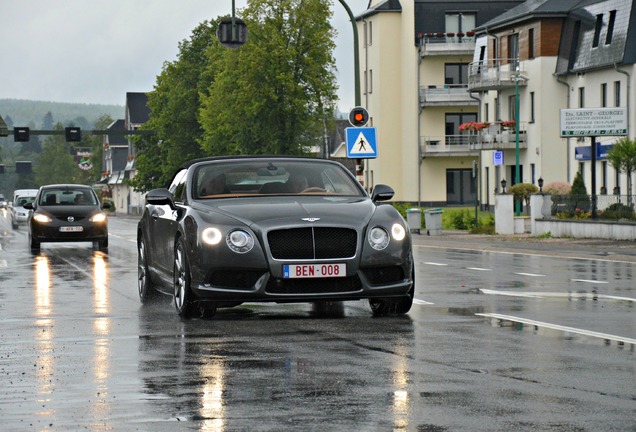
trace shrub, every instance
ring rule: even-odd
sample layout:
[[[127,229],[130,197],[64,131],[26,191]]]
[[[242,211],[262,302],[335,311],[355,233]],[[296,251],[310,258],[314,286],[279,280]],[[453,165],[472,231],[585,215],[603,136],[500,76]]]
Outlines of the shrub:
[[[604,219],[610,219],[614,220],[625,219],[636,220],[636,214],[633,207],[620,203],[614,203],[601,212],[599,209],[598,217]]]
[[[521,200],[527,205],[529,205],[530,195],[538,192],[538,187],[532,184],[528,183],[520,183],[514,185],[510,187],[509,192],[514,195],[515,200]]]
[[[553,195],[568,195],[571,191],[571,185],[566,182],[551,182],[543,187],[543,193]]]

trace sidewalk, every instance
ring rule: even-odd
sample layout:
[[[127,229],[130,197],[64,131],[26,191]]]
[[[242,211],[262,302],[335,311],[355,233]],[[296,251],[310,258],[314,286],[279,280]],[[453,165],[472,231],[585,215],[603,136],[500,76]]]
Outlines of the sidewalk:
[[[413,244],[428,247],[438,247],[487,251],[501,251],[538,254],[593,259],[607,259],[632,262],[636,263],[636,242],[625,240],[565,238],[544,238],[534,237],[529,234],[498,235],[471,234],[466,231],[459,231],[443,230],[440,236],[427,236],[424,230],[420,235],[412,233]]]

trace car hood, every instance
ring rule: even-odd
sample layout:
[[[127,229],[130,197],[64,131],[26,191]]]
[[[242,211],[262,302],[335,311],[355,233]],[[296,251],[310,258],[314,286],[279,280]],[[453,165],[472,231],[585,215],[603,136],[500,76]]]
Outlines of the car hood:
[[[360,228],[366,226],[374,213],[376,206],[369,198],[348,197],[268,197],[266,198],[240,198],[202,202],[202,207],[207,207],[209,212],[218,212],[237,220],[253,228],[258,227],[263,230],[281,226],[292,226],[305,225],[310,222],[316,225],[344,226]],[[312,218],[313,220],[303,220],[303,218]]]
[[[60,217],[74,216],[74,217],[91,215],[100,211],[99,207],[93,205],[87,206],[71,205],[73,206],[57,205],[55,206],[42,206],[38,207],[38,210]]]

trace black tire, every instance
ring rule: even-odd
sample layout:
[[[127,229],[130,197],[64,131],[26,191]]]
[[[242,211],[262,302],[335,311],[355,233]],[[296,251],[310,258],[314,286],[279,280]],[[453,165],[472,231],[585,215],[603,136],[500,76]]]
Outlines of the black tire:
[[[29,233],[29,237],[30,247],[32,251],[39,251],[40,249],[40,242],[36,240],[32,237],[31,233]]]
[[[152,283],[148,267],[146,245],[142,237],[138,243],[138,287],[139,297],[142,304],[149,304],[157,301],[159,297],[159,294],[154,287]]]
[[[174,252],[174,269],[173,273],[174,299],[175,308],[177,312],[182,319],[189,319],[198,312],[192,298],[193,295],[190,288],[190,281],[191,281],[189,265],[186,253],[185,241],[181,236],[177,242]]]
[[[415,287],[415,279],[414,268],[412,274],[412,280],[413,282],[407,294],[407,296],[394,299],[389,298],[381,299],[369,299],[369,304],[373,314],[375,317],[391,315],[403,315],[409,312],[413,303]]]
[[[344,301],[319,301],[313,303],[313,313],[320,317],[337,318],[343,318],[345,314]]]
[[[98,246],[99,250],[103,250],[108,249],[109,241],[108,236],[106,236],[106,237],[98,242]]]

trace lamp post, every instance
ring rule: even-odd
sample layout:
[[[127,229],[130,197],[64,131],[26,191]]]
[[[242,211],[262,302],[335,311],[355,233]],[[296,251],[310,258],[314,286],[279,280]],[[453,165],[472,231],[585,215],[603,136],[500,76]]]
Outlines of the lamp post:
[[[543,194],[542,190],[544,183],[544,181],[541,176],[538,180],[539,192],[542,196]]]
[[[504,179],[502,179],[500,183],[501,183],[502,190],[502,194],[505,194],[506,192],[505,188],[506,188],[507,181]]]
[[[516,76],[515,83],[515,151],[515,184],[520,184],[520,160],[519,137],[519,129],[520,125],[519,120],[519,80],[520,74],[519,63],[519,59],[517,58]],[[515,215],[519,217],[521,212],[520,205],[520,201],[515,199]]]
[[[360,73],[359,56],[358,35],[357,24],[356,26],[355,18],[351,10],[347,4],[344,0],[338,0],[341,4],[346,10],[352,24],[353,33],[354,53],[354,89],[355,105],[356,107],[360,106],[361,102],[360,89]]]

